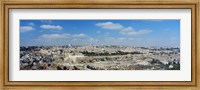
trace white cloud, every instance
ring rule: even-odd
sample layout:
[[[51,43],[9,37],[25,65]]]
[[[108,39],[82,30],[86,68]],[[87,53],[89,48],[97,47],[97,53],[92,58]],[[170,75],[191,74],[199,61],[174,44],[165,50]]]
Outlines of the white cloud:
[[[137,31],[134,30],[130,31],[126,32],[128,31],[123,31],[119,32],[122,34],[129,35],[136,35],[147,34],[153,32],[150,30],[141,30]]]
[[[152,30],[140,30],[135,33],[137,34],[147,34],[152,32]]]
[[[59,25],[41,25],[40,27],[44,29],[48,29],[61,30],[63,29],[63,27]]]
[[[91,37],[83,33],[75,34],[64,33],[62,34],[44,34],[35,39],[32,40],[28,43],[31,43],[31,45],[46,45],[50,46],[55,45],[66,45],[70,44],[77,45],[89,45],[94,44],[98,42],[98,39]]]
[[[73,37],[78,37],[79,38],[83,37],[87,37],[87,35],[82,33],[78,34],[74,34]]]
[[[34,26],[36,25],[32,22],[28,23],[29,26]]]
[[[120,31],[126,32],[129,32],[135,30],[131,27],[126,27],[128,28],[124,28]]]
[[[31,26],[20,26],[20,30],[21,32],[25,32],[34,30],[35,29]]]
[[[108,22],[102,22],[104,23],[99,23],[95,24],[95,25],[100,27],[104,29],[107,29],[118,30],[120,34],[129,35],[136,35],[147,34],[153,32],[150,30],[137,30],[137,31],[132,27],[128,26],[130,27],[125,27],[122,25],[118,23]]]
[[[122,29],[124,27],[122,25],[118,23],[108,22],[102,22],[104,23],[99,23],[95,24],[95,25],[100,27],[104,29],[117,30]]]
[[[70,36],[70,34],[66,33],[62,34],[44,34],[39,37],[41,39],[60,39],[69,38]]]
[[[102,31],[97,31],[97,34],[100,34],[101,32]]]
[[[44,34],[40,36],[39,35],[39,39],[64,39],[69,38],[73,39],[76,38],[89,37],[89,36],[83,33],[78,34],[74,34],[65,33],[61,34]]]
[[[127,38],[120,37],[122,38],[118,38],[118,40],[125,40]]]

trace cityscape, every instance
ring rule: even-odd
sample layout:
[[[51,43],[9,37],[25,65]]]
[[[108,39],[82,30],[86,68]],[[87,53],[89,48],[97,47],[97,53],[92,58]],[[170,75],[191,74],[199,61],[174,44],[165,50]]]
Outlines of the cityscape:
[[[20,23],[20,70],[180,70],[180,21],[178,20],[21,20]]]

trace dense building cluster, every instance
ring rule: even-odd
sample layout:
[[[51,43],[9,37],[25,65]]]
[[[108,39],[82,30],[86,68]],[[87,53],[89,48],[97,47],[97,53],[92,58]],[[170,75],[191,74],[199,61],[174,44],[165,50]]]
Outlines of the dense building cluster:
[[[142,47],[120,46],[116,46],[100,45],[96,46],[92,45],[84,46],[76,46],[69,45],[65,46],[24,46],[20,47],[20,70],[180,70],[180,50],[179,48],[165,47]]]

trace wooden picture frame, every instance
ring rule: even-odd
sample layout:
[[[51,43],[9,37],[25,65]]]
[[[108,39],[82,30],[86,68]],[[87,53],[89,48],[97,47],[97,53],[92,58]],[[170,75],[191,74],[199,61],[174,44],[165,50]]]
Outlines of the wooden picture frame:
[[[25,88],[38,87],[38,89],[47,88],[66,89],[70,89],[74,88],[79,89],[92,89],[96,88],[101,89],[108,89],[110,90],[119,88],[124,89],[150,89],[148,88],[157,89],[179,89],[183,90],[194,89],[200,89],[199,86],[199,72],[200,68],[199,66],[200,62],[199,60],[200,56],[198,52],[199,52],[199,18],[199,5],[200,1],[193,1],[189,2],[183,1],[171,2],[173,1],[167,2],[157,2],[155,1],[151,2],[145,1],[147,2],[129,1],[116,1],[113,0],[109,1],[83,1],[85,2],[77,1],[78,2],[70,1],[60,1],[56,2],[44,1],[24,1],[1,1],[1,21],[2,25],[1,32],[0,36],[1,36],[0,45],[1,50],[0,57],[1,57],[0,62],[1,74],[0,72],[1,78],[1,85],[3,89],[13,88],[21,88],[21,87]],[[133,82],[127,81],[119,82],[113,81],[105,82],[107,81],[99,82],[60,82],[56,81],[52,82],[39,82],[23,81],[25,82],[17,81],[10,81],[8,80],[9,72],[9,60],[8,62],[9,56],[9,40],[9,9],[44,9],[51,8],[61,9],[68,8],[72,9],[76,8],[80,9],[82,8],[105,9],[134,9],[132,8],[139,9],[191,9],[192,11],[192,66],[192,80],[191,82],[179,81],[174,81],[172,82],[168,81],[160,82],[162,81],[157,82],[149,81],[141,81]]]

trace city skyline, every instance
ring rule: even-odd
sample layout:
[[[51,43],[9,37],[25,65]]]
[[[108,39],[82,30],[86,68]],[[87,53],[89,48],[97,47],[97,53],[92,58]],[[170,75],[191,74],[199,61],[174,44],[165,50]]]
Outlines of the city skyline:
[[[180,45],[180,20],[20,20],[20,46],[52,46],[57,45],[59,46],[72,44],[73,45],[113,45],[136,46],[148,46],[179,47]]]

